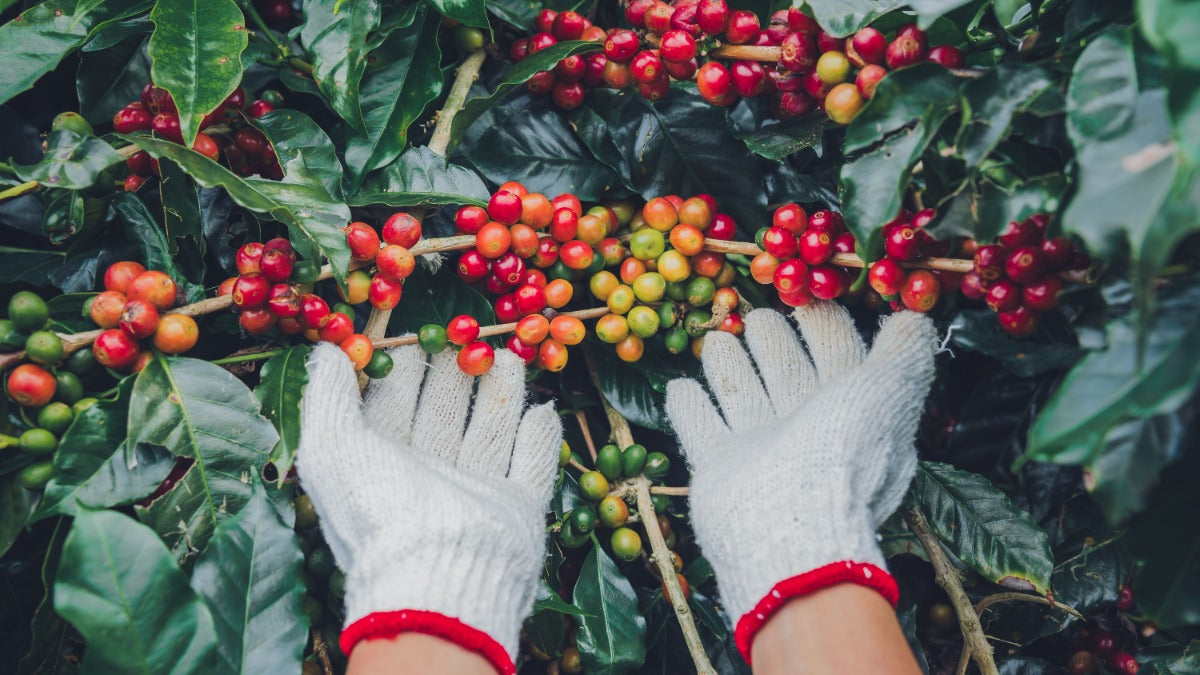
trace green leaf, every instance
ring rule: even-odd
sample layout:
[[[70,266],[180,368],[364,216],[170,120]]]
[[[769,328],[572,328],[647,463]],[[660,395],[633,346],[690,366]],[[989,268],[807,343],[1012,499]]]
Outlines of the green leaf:
[[[1138,94],[1137,74],[1131,44],[1131,30],[1102,34],[1085,48],[1075,63],[1067,92],[1067,115],[1068,131],[1078,143],[1084,139],[1099,140],[1110,138],[1127,129],[1135,114]]]
[[[489,122],[477,137],[472,136],[463,147],[471,164],[494,184],[516,179],[531,190],[551,195],[569,192],[586,201],[598,201],[624,189],[620,177],[606,165],[597,160],[563,117],[547,100],[527,96],[513,98],[489,111]]]
[[[190,148],[204,116],[214,111],[239,86],[243,74],[241,57],[248,40],[244,15],[234,0],[157,0],[150,16],[156,27],[148,43],[148,52],[152,62],[152,76],[155,84],[167,90],[172,96],[178,111],[184,144]]]
[[[65,190],[52,190],[47,193],[43,217],[42,228],[48,239],[53,243],[57,244],[67,240],[84,229],[86,218],[85,200],[82,191]]]
[[[177,459],[161,446],[141,446],[134,449],[132,463],[126,461],[125,442],[130,394],[134,378],[127,378],[120,383],[117,399],[100,401],[78,415],[60,440],[58,451],[54,454],[54,471],[35,516],[37,520],[56,514],[72,515],[89,508],[105,508],[124,505],[150,495],[168,475]]]
[[[485,0],[429,0],[431,4],[444,16],[470,26],[487,29],[489,28],[487,17]]]
[[[424,146],[410,148],[386,167],[369,175],[357,192],[348,199],[351,206],[383,205],[397,207],[474,204],[485,207],[490,195],[489,190],[476,173],[464,167],[453,164]]]
[[[276,466],[281,483],[294,463],[300,439],[300,403],[307,380],[306,360],[311,348],[306,345],[296,345],[285,350],[269,359],[263,364],[260,375],[260,384],[252,391],[262,407],[262,414],[271,421],[279,435],[279,440],[271,451],[269,460]]]
[[[51,275],[62,265],[64,253],[57,251],[50,251],[0,246],[0,283],[11,284],[18,280],[40,286],[51,284]]]
[[[1181,410],[1142,419],[1132,419],[1117,424],[1104,436],[1101,448],[1093,460],[1085,464],[1084,483],[1093,499],[1112,523],[1120,523],[1145,507],[1159,481],[1161,471],[1181,456],[1192,440],[1189,426],[1195,414],[1184,406]]]
[[[345,158],[351,177],[352,190],[357,189],[368,173],[391,164],[401,154],[408,142],[408,129],[423,113],[427,105],[442,93],[443,75],[440,67],[441,53],[438,41],[438,17],[421,6],[417,10],[414,26],[407,30],[398,30],[392,33],[373,54],[374,64],[369,67],[362,81],[362,113],[367,124],[364,132],[350,133],[345,140]]]
[[[1174,134],[1182,155],[1191,167],[1200,167],[1200,142],[1197,131],[1200,127],[1200,51],[1196,50],[1200,39],[1195,18],[1196,6],[1187,0],[1144,0],[1136,4],[1139,20],[1138,24],[1143,34],[1163,58],[1171,84],[1168,96],[1168,105],[1172,119]]]
[[[998,360],[1011,372],[1021,377],[1032,377],[1049,371],[1063,369],[1071,366],[1079,360],[1081,353],[1079,349],[1071,345],[1058,342],[1041,342],[1030,340],[1016,340],[1002,331],[994,313],[989,310],[961,310],[951,322],[950,338],[953,344],[964,349],[981,353]]]
[[[201,255],[205,252],[207,242],[204,236],[199,204],[199,194],[195,183],[191,181],[179,166],[169,160],[159,162],[159,194],[163,212],[163,227],[169,252],[173,257],[179,253],[181,239],[190,239],[192,244]]]
[[[1105,437],[1115,425],[1130,419],[1144,419],[1173,411],[1189,398],[1200,380],[1200,284],[1192,284],[1165,292],[1150,322],[1145,347],[1139,362],[1138,339],[1133,317],[1126,316],[1109,323],[1107,348],[1089,354],[1065,377],[1030,429],[1028,448],[1023,459],[1069,463],[1089,462],[1102,449]]]
[[[826,131],[834,126],[827,116],[820,114],[812,114],[796,119],[767,125],[741,138],[748,149],[758,155],[774,161],[779,161],[800,150],[815,146],[819,147]]]
[[[425,324],[433,323],[445,326],[454,317],[463,314],[474,316],[483,326],[495,323],[495,315],[491,302],[478,291],[463,283],[457,276],[452,264],[443,264],[435,275],[423,265],[418,265],[413,274],[405,280],[403,301],[404,311],[392,313],[387,333],[391,335],[409,333],[414,334]]]
[[[176,267],[167,238],[142,200],[132,193],[122,192],[114,195],[111,200],[110,206],[124,224],[127,239],[137,245],[141,253],[141,258],[148,269],[164,271],[174,279],[178,287],[181,301],[194,302],[204,298],[204,288],[188,280]]]
[[[87,642],[83,665],[85,671],[111,673],[212,673],[217,642],[213,619],[154,531],[115,511],[83,511],[76,518],[63,548],[54,587],[54,608],[83,634]]]
[[[612,675],[635,672],[641,667],[646,655],[646,623],[639,611],[637,596],[633,587],[617,566],[599,546],[593,546],[583,564],[573,592],[575,606],[587,614],[578,618],[578,631],[577,643],[585,671],[599,675]]]
[[[76,90],[81,114],[93,125],[109,124],[116,113],[131,101],[139,100],[142,87],[150,80],[150,60],[145,48],[146,40],[140,36],[125,40],[110,48],[100,51],[83,51],[76,77]]]
[[[304,0],[303,7],[304,22],[300,31],[300,40],[309,54],[313,67],[312,75],[318,89],[333,111],[358,131],[365,132],[368,128],[365,123],[359,101],[359,88],[367,63],[368,49],[366,43],[367,36],[380,25],[380,5],[378,0],[356,0],[352,2],[339,2],[335,0]]]
[[[908,3],[903,0],[811,0],[807,3],[812,10],[814,17],[823,29],[832,35],[840,37],[850,35],[879,17]],[[911,3],[918,6],[922,3]]]
[[[1200,523],[1194,516],[1200,508],[1200,491],[1195,490],[1195,477],[1200,469],[1200,455],[1193,447],[1171,470],[1164,473],[1162,482],[1154,492],[1151,505],[1129,524],[1128,544],[1140,563],[1131,585],[1135,588],[1139,613],[1163,628],[1200,624]]]
[[[1048,537],[1029,514],[1014,506],[1007,496],[981,475],[959,470],[947,464],[921,461],[911,492],[913,503],[926,515],[933,531],[953,554],[985,578],[1000,585],[1045,594],[1049,592],[1050,579],[1054,564]]]
[[[582,344],[587,357],[594,365],[599,390],[614,408],[633,424],[651,429],[670,432],[664,409],[664,398],[649,379],[650,373],[617,359],[610,345],[593,344],[590,340]]]
[[[58,675],[78,672],[78,663],[71,659],[74,655],[67,640],[77,636],[70,626],[54,611],[53,598],[54,577],[61,555],[62,548],[70,528],[70,522],[66,519],[60,519],[56,522],[41,565],[40,580],[45,593],[37,607],[30,622],[31,641],[28,651],[17,665],[17,673],[36,673],[40,675]]]
[[[261,483],[254,479],[251,499],[236,516],[221,523],[193,569],[191,585],[207,604],[214,621],[218,640],[216,672],[241,673],[295,672],[302,667],[302,655],[308,635],[306,618],[303,612],[302,553],[295,532],[281,520],[269,501]]]
[[[956,78],[938,64],[919,64],[890,73],[879,82],[875,94],[847,129],[844,150],[848,153],[862,152],[857,157],[843,164],[840,173],[840,190],[844,218],[863,248],[873,257],[881,245],[880,228],[898,213],[913,168],[932,141],[942,123],[955,111],[958,95]]]
[[[1009,133],[1014,116],[1047,91],[1055,91],[1056,84],[1048,72],[1038,66],[1002,66],[987,71],[982,77],[965,84],[962,88],[963,103],[967,118],[955,142],[966,166],[974,170]]]
[[[28,89],[43,75],[55,69],[63,58],[80,47],[92,32],[105,22],[133,15],[145,11],[151,4],[150,0],[49,0],[21,13],[18,17],[0,27],[0,53],[6,54],[4,68],[0,70],[0,105]]]
[[[237,513],[250,498],[250,474],[260,471],[270,449],[278,440],[278,433],[259,412],[259,403],[244,384],[223,368],[198,359],[156,356],[136,378],[129,406],[127,450],[135,450],[143,444],[161,446],[178,456],[193,458],[193,464],[170,492],[154,501],[149,507],[136,509],[140,518],[162,536],[180,561],[203,547],[219,522]]]
[[[1139,650],[1140,673],[1147,675],[1183,675],[1200,672],[1200,640],[1193,640],[1185,646],[1179,645],[1166,645]]]
[[[602,47],[598,43],[583,41],[563,41],[530,55],[514,66],[489,96],[473,98],[467,101],[455,117],[452,124],[451,138],[447,154],[451,154],[458,145],[469,127],[493,105],[505,97],[539,71],[552,69],[560,60],[575,54],[585,54],[597,51]]]
[[[67,129],[49,134],[45,155],[36,165],[16,165],[14,168],[21,179],[26,181],[35,180],[49,187],[79,190],[91,187],[98,179],[104,170],[123,161],[108,143],[96,137],[79,135]]]
[[[293,244],[312,246],[330,260],[340,284],[349,272],[349,248],[341,229],[350,219],[349,207],[331,196],[309,167],[303,153],[284,163],[285,180],[280,182],[259,178],[242,178],[198,153],[171,142],[144,136],[127,136],[126,138],[157,158],[167,158],[177,163],[203,187],[222,187],[240,205],[255,212],[268,214],[288,226],[291,231]]]
[[[35,503],[34,493],[21,486],[18,479],[19,474],[15,472],[0,477],[0,556],[4,555],[16,540],[24,528],[29,518]]]
[[[343,199],[342,181],[344,170],[332,141],[326,133],[306,114],[295,110],[280,109],[252,121],[266,136],[274,148],[282,166],[301,157],[313,176],[318,179],[329,195],[339,200]]]
[[[579,616],[586,614],[577,607],[565,601],[543,580],[537,591],[533,609],[534,612],[545,611],[550,611],[562,614],[569,614]]]

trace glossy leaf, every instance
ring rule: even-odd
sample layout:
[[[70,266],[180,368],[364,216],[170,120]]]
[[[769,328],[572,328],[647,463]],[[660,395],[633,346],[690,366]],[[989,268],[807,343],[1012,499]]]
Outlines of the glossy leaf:
[[[349,134],[346,139],[345,158],[351,177],[352,189],[357,189],[368,173],[393,163],[408,144],[408,127],[422,115],[427,105],[441,94],[443,87],[443,76],[440,65],[441,53],[437,38],[439,22],[436,15],[420,7],[416,10],[415,27],[393,32],[374,53],[374,64],[367,69],[361,88],[361,106],[366,125],[366,130]]]
[[[527,57],[513,67],[489,95],[468,100],[455,117],[452,124],[451,140],[447,153],[452,153],[464,136],[468,128],[487,110],[539,71],[550,70],[562,59],[575,54],[585,54],[597,51],[602,47],[597,43],[581,41],[563,41],[537,52]]]
[[[1200,143],[1195,135],[1200,121],[1200,54],[1196,50],[1197,36],[1194,4],[1185,0],[1148,0],[1137,3],[1138,25],[1144,36],[1157,50],[1163,58],[1172,83],[1168,97],[1168,104],[1176,140],[1190,167],[1200,167]]]
[[[1046,594],[1050,589],[1050,578],[1054,563],[1047,535],[1027,513],[1014,506],[1008,497],[983,476],[959,470],[947,464],[921,461],[910,497],[914,503],[926,516],[935,534],[952,553],[988,580],[1001,585]]]
[[[487,19],[485,0],[429,0],[431,4],[444,16],[467,25],[487,29],[489,25]]]
[[[111,201],[111,207],[124,223],[127,239],[136,244],[141,251],[141,259],[147,268],[167,272],[176,282],[181,303],[198,301],[204,297],[204,288],[189,281],[177,268],[167,239],[159,225],[155,222],[144,202],[131,193],[122,192],[115,195]]]
[[[1049,371],[1066,368],[1075,364],[1083,354],[1077,347],[1059,342],[1045,342],[1034,340],[1014,340],[1001,330],[994,312],[983,309],[960,310],[951,323],[950,341],[955,345],[964,349],[981,353],[998,360],[1009,370],[1020,377],[1032,377]]]
[[[0,556],[4,555],[16,540],[24,528],[34,507],[35,499],[35,494],[20,485],[17,472],[6,475],[0,476]]]
[[[55,244],[61,243],[84,229],[86,218],[85,199],[82,192],[71,190],[53,190],[46,194],[42,225],[42,229],[48,239]]]
[[[241,55],[247,44],[246,20],[235,0],[157,0],[150,16],[156,27],[148,43],[148,52],[152,62],[152,75],[154,83],[170,92],[177,107],[184,144],[190,148],[204,116],[214,111],[239,85],[243,75]]]
[[[158,445],[178,456],[191,458],[195,461],[173,489],[144,508],[138,507],[138,516],[162,537],[180,561],[202,549],[218,524],[238,512],[250,497],[250,474],[260,471],[279,435],[259,411],[259,404],[244,384],[222,368],[198,359],[156,356],[136,378],[130,401],[128,451],[144,445]]]
[[[1067,93],[1068,128],[1073,137],[1080,139],[1101,140],[1112,137],[1128,127],[1135,113],[1137,96],[1137,75],[1131,44],[1131,31],[1125,30],[1102,35],[1088,45],[1076,61]]]
[[[267,114],[255,120],[254,124],[265,134],[274,149],[282,165],[301,159],[331,197],[343,199],[342,179],[344,171],[333,143],[325,132],[308,116],[302,112],[289,109],[282,109]]]
[[[53,602],[54,577],[61,557],[61,551],[71,524],[67,519],[60,519],[55,526],[42,561],[40,579],[44,594],[29,623],[31,638],[29,649],[17,665],[17,673],[37,673],[41,675],[61,675],[79,672],[71,647],[77,637],[70,625],[55,612]]]
[[[487,122],[478,136],[471,135],[463,146],[470,163],[491,182],[499,184],[507,180],[518,180],[531,190],[553,196],[567,191],[586,201],[597,201],[624,190],[619,176],[607,166],[598,161],[574,133],[561,114],[546,101],[525,95],[514,97],[488,111]]]
[[[956,145],[966,166],[974,169],[1009,133],[1014,116],[1025,109],[1030,103],[1047,92],[1055,92],[1056,84],[1048,72],[1041,68],[1024,66],[1018,67],[997,66],[980,78],[963,85],[962,92],[965,109],[969,115],[956,140]]]
[[[818,0],[807,4],[812,8],[814,17],[824,30],[835,36],[844,36],[849,35],[870,23],[877,18],[908,3],[901,0]]]
[[[81,56],[79,68],[76,77],[76,91],[82,115],[94,125],[111,123],[114,114],[131,101],[139,100],[141,89],[150,79],[150,60],[145,48],[146,40],[138,37],[123,41],[108,49],[100,51],[84,51]]]
[[[189,240],[202,256],[206,249],[206,241],[201,220],[198,189],[194,182],[172,161],[159,161],[159,197],[162,204],[163,226],[169,253],[173,256],[178,255],[180,248],[180,240]]]
[[[484,206],[491,194],[480,177],[469,169],[449,162],[425,146],[410,148],[389,165],[367,177],[358,191],[348,199],[351,206],[383,205],[397,207],[474,204]]]
[[[34,165],[14,167],[21,179],[26,181],[35,180],[49,187],[77,190],[88,188],[95,184],[104,170],[123,160],[108,143],[96,137],[82,136],[70,131],[55,131],[48,137],[46,151],[41,161]]]
[[[670,431],[664,408],[664,399],[662,393],[656,390],[650,379],[650,374],[618,359],[609,345],[598,345],[588,341],[582,345],[589,359],[593,361],[600,391],[614,408],[633,424],[651,429]]]
[[[162,446],[138,446],[132,452],[132,462],[128,462],[125,441],[128,431],[127,422],[133,378],[128,378],[121,383],[116,399],[100,401],[78,415],[60,440],[59,448],[54,457],[54,471],[34,517],[39,519],[58,514],[73,515],[89,508],[96,509],[124,505],[147,496],[167,477],[175,463],[175,456]]]
[[[256,673],[295,671],[300,668],[308,631],[302,608],[304,587],[301,576],[303,557],[295,532],[279,518],[260,482],[254,479],[251,499],[238,514],[219,525],[193,570],[191,584],[207,605],[213,618],[218,639],[217,672],[255,674]]]
[[[824,114],[815,113],[793,120],[767,125],[741,138],[748,148],[756,154],[771,160],[778,161],[800,150],[815,146],[819,147],[825,132],[834,125]]]
[[[242,178],[200,154],[173,143],[145,136],[129,136],[128,139],[157,158],[166,158],[178,163],[201,187],[223,187],[237,203],[252,211],[267,214],[284,223],[292,230],[292,242],[314,247],[330,260],[338,280],[344,280],[349,268],[349,249],[341,229],[350,219],[349,208],[332,197],[313,173],[308,159],[302,152],[284,165],[285,181],[273,181],[258,177]]]
[[[1164,294],[1151,321],[1143,354],[1139,362],[1137,334],[1133,318],[1123,317],[1109,324],[1107,348],[1090,353],[1068,374],[1046,405],[1031,429],[1026,459],[1072,463],[1088,462],[1101,450],[1104,438],[1116,424],[1132,419],[1143,419],[1173,411],[1190,397],[1200,379],[1200,287],[1195,284]]]
[[[637,597],[632,586],[617,566],[599,546],[593,546],[585,560],[573,592],[574,603],[585,615],[579,617],[577,643],[586,672],[604,675],[636,672],[641,666],[646,654],[646,622],[639,612]]]
[[[307,380],[306,360],[311,348],[306,345],[295,345],[274,356],[263,364],[260,374],[260,382],[253,392],[262,407],[262,414],[271,421],[279,435],[279,440],[271,451],[269,459],[275,466],[282,481],[294,463],[300,439],[300,403]]]
[[[890,73],[880,81],[873,97],[847,128],[844,150],[848,153],[861,153],[841,166],[840,179],[843,214],[849,227],[863,247],[874,256],[881,244],[879,228],[894,217],[898,211],[913,168],[932,141],[939,127],[955,111],[958,95],[956,79],[945,69],[935,64],[919,64]]]
[[[82,669],[92,672],[117,673],[212,673],[217,642],[212,616],[153,531],[124,515],[113,511],[83,511],[77,516],[65,542],[54,586],[54,605],[57,612],[73,624],[88,641]]]
[[[1194,478],[1200,467],[1200,454],[1192,451],[1163,475],[1163,480],[1155,491],[1152,504],[1129,525],[1128,544],[1140,563],[1132,583],[1140,612],[1159,626],[1166,628],[1200,623],[1200,523],[1193,517],[1200,507],[1200,492],[1195,490]]]
[[[366,44],[367,35],[378,27],[380,19],[380,6],[378,0],[357,0],[347,3],[334,0],[305,0],[302,8],[304,19],[300,32],[300,40],[309,54],[313,68],[312,76],[322,96],[334,111],[354,128],[362,132],[367,129],[359,101],[359,88],[367,63],[368,50]]]
[[[1161,471],[1179,458],[1196,439],[1191,427],[1195,419],[1195,412],[1184,406],[1174,412],[1141,419],[1132,419],[1119,423],[1110,429],[1103,439],[1103,444],[1095,458],[1085,465],[1085,483],[1093,499],[1103,509],[1110,523],[1119,523],[1145,507],[1159,482]]]
[[[152,5],[151,0],[49,0],[24,11],[16,18],[0,27],[0,52],[6,55],[4,68],[0,70],[0,104],[33,86],[39,78],[55,69],[62,59],[80,47],[91,33],[106,21],[127,17],[144,11]]]

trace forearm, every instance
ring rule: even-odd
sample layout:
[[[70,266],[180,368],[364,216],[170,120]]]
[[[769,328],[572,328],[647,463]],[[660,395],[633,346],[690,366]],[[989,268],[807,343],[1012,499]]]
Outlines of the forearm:
[[[853,584],[841,584],[791,600],[773,616],[756,635],[751,649],[754,674],[759,675],[783,675],[841,673],[876,673],[894,675],[917,675],[921,672],[890,604],[876,591]]]
[[[346,675],[496,675],[496,670],[483,657],[446,640],[420,633],[408,632],[387,640],[366,640],[357,645],[351,654]]]

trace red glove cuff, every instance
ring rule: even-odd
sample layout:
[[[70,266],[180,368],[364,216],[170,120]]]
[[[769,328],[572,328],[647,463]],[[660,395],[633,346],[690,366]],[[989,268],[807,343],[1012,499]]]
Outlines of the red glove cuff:
[[[341,651],[348,656],[357,644],[363,640],[390,639],[406,632],[416,632],[440,638],[453,643],[464,649],[481,655],[502,675],[513,675],[516,671],[514,663],[504,648],[491,636],[456,619],[433,611],[417,610],[400,610],[372,613],[352,623],[343,630],[340,639]]]
[[[849,561],[838,561],[781,581],[747,613],[738,620],[735,630],[735,642],[739,651],[747,663],[751,663],[751,645],[756,634],[779,609],[791,599],[811,594],[823,589],[843,583],[852,583],[876,590],[895,608],[899,593],[896,581],[888,572],[872,564]]]

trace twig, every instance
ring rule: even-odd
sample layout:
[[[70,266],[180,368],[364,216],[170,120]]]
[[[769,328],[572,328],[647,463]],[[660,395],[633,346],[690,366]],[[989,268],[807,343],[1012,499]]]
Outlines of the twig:
[[[584,411],[578,410],[576,413],[576,418],[580,428],[590,455],[594,464],[597,458],[597,452]]]
[[[670,496],[687,496],[689,493],[689,487],[685,486],[680,487],[662,486],[651,486],[649,491],[653,494],[658,494]]]
[[[41,186],[39,181],[31,180],[6,189],[0,192],[0,201],[18,197],[34,190]]]
[[[716,58],[745,61],[770,62],[777,62],[781,59],[782,47],[770,46],[724,45],[711,51],[709,55]],[[958,77],[973,79],[980,77],[986,72],[982,69],[968,68],[949,68],[950,72]]]
[[[910,529],[921,543],[935,571],[935,580],[946,592],[956,612],[964,643],[983,675],[999,675],[993,657],[992,648],[983,632],[979,619],[964,589],[956,571],[932,532],[924,515],[916,508],[904,510],[904,518]],[[965,671],[965,666],[960,663],[960,673]]]
[[[484,50],[478,50],[467,57],[460,66],[450,92],[442,109],[438,114],[438,120],[429,144],[429,149],[439,156],[444,155],[448,147],[453,119],[464,104],[471,85],[477,79],[479,71],[486,57]],[[373,340],[385,337],[392,310],[372,309],[362,334]],[[464,249],[474,245],[474,237],[469,236],[457,239],[464,239]],[[359,382],[360,389],[365,388],[368,379],[360,373]],[[436,251],[422,251],[421,253],[430,253]],[[414,247],[413,254],[418,254]]]
[[[1005,592],[987,596],[974,605],[974,611],[980,618],[991,605],[1011,601],[1019,601],[1043,604],[1060,610],[1080,620],[1086,621],[1085,617],[1073,608],[1067,605],[1057,603],[1043,596],[1014,592]],[[960,654],[957,675],[964,675],[969,663],[968,647],[965,642]]]
[[[318,631],[312,631],[313,641],[313,650],[317,655],[323,669],[325,675],[333,675],[334,671],[328,655],[328,647],[325,642],[323,635]]]
[[[374,346],[379,349],[400,346],[418,344],[418,337],[414,335],[406,335],[387,338],[373,339]],[[506,323],[482,327],[478,337],[487,337],[506,334],[514,332],[518,323]],[[606,307],[587,309],[560,313],[560,315],[571,316],[582,320],[587,319],[597,318],[610,312]]]
[[[590,470],[586,467],[585,467],[572,458],[568,463],[568,465],[574,468],[582,473],[586,473]]]
[[[291,54],[289,48],[280,42],[258,13],[252,2],[248,2],[241,0],[238,3],[244,13],[258,29],[265,39],[269,41],[280,55],[285,61]]]
[[[625,481],[625,494],[632,492],[636,498],[637,509],[642,518],[642,524],[651,548],[651,559],[657,566],[667,592],[667,599],[672,606],[698,674],[703,675],[716,675],[716,671],[711,664],[699,635],[689,604],[678,582],[671,555],[654,514],[649,481],[643,474]],[[610,425],[612,438],[622,447],[632,445],[634,441],[628,421],[609,404],[597,385],[597,392]],[[588,358],[587,363],[590,376],[595,384],[597,374],[592,361]]]

